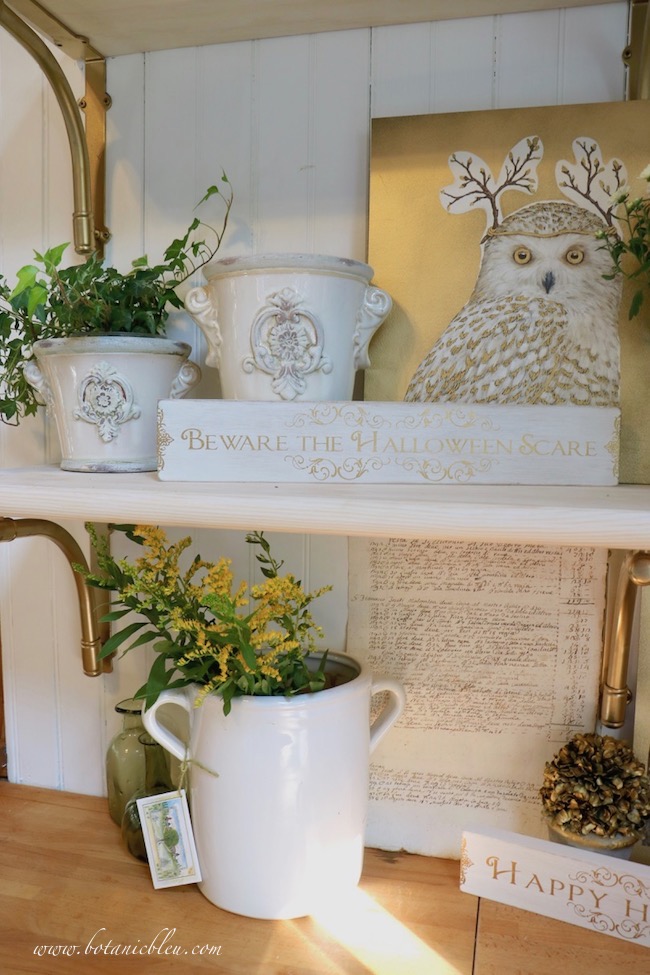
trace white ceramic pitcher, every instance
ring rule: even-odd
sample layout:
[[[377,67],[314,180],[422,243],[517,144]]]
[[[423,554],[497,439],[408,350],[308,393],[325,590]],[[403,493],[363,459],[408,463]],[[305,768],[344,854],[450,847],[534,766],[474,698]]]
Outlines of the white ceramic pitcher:
[[[346,258],[308,254],[264,254],[213,261],[204,268],[207,286],[189,290],[184,305],[205,334],[208,342],[207,365],[219,368],[223,398],[238,400],[277,400],[300,401],[351,400],[356,370],[369,367],[368,344],[393,304],[388,294],[369,284],[374,270],[366,264]]]
[[[313,913],[318,904],[357,884],[361,875],[368,796],[369,755],[403,710],[406,698],[401,684],[389,678],[373,679],[354,659],[343,654],[329,654],[328,673],[334,670],[344,682],[319,692],[288,697],[237,697],[232,700],[232,712],[224,716],[221,697],[212,694],[194,709],[197,686],[163,692],[154,705],[143,714],[143,722],[152,737],[183,762],[187,747],[158,721],[158,708],[174,703],[190,713],[189,774],[189,800],[202,878],[201,891],[214,905],[238,914],[265,919],[293,918]],[[371,696],[388,691],[388,702],[370,726]]]

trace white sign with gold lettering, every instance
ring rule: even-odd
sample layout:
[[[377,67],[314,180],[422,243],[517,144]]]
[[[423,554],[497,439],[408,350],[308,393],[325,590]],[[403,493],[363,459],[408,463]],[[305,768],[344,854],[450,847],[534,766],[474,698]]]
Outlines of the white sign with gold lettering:
[[[185,481],[348,482],[381,483],[571,484],[611,485],[617,483],[619,410],[602,408],[348,402],[289,403],[212,400],[166,400],[159,403],[158,440],[158,463],[160,479]]]
[[[650,947],[650,867],[612,856],[584,851],[513,833],[486,830],[479,833],[463,832],[461,859],[461,890],[505,904]]]

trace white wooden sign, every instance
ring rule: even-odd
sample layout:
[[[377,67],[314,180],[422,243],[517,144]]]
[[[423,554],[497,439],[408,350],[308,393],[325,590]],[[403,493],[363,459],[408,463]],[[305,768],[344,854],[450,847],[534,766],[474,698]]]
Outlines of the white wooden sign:
[[[650,867],[608,855],[592,853],[533,838],[495,830],[485,830],[480,833],[463,832],[461,858],[461,890],[508,905],[650,947]]]
[[[605,408],[424,404],[385,402],[250,402],[223,400],[166,400],[159,403],[158,440],[159,478],[177,481],[351,482],[378,483],[431,483],[607,485],[617,484],[619,410]]]

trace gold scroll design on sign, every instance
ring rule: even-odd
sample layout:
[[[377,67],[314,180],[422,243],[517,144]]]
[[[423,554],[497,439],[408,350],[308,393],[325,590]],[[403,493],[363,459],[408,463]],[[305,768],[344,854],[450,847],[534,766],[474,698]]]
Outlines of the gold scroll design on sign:
[[[463,461],[458,461],[446,466],[437,461],[432,461],[428,459],[418,459],[411,457],[395,458],[395,464],[409,472],[415,472],[428,482],[438,482],[442,481],[458,483],[465,483],[471,480],[478,474],[488,472],[492,467],[492,461],[484,458],[477,462]]]
[[[609,453],[612,458],[612,467],[614,476],[618,481],[619,473],[620,441],[621,418],[619,414],[615,419],[613,433],[611,439],[604,445],[604,449]]]
[[[627,916],[621,920],[616,920],[603,911],[589,909],[588,907],[575,903],[571,905],[577,915],[589,921],[595,930],[605,933],[616,933],[621,937],[628,940],[647,939],[650,934],[650,923],[646,923],[647,906],[650,902],[650,888],[638,878],[629,874],[619,874],[607,867],[599,867],[592,870],[582,870],[570,876],[571,880],[580,883],[592,883],[602,888],[611,888],[620,887],[628,897],[640,898],[643,903],[643,921],[637,921]]]
[[[347,458],[340,463],[321,457],[306,458],[303,454],[285,457],[295,469],[305,472],[318,481],[338,480],[349,481],[359,480],[371,471],[376,471],[394,463],[409,472],[415,471],[427,482],[465,483],[480,473],[491,469],[491,461],[484,459],[475,463],[467,461],[457,461],[447,466],[436,461],[420,460],[411,457],[394,459],[374,457],[366,459],[356,458]]]
[[[339,464],[323,457],[307,458],[302,455],[285,457],[297,470],[308,472],[315,480],[322,482],[334,479],[346,481],[352,481],[360,479],[371,470],[375,471],[380,469],[391,462],[388,458],[384,459],[376,457],[366,459],[358,458],[347,458]]]
[[[465,884],[467,876],[467,872],[474,864],[470,858],[467,851],[467,841],[465,836],[463,835],[461,845],[460,868],[460,883],[461,887]]]
[[[366,405],[323,403],[312,406],[309,410],[295,415],[285,426],[302,428],[309,424],[325,426],[341,420],[348,427],[365,427],[371,430],[395,426],[396,429],[439,428],[446,422],[463,429],[474,427],[486,431],[497,431],[501,428],[488,417],[479,417],[473,410],[467,411],[461,408],[449,408],[445,409],[424,407],[414,404],[404,414],[405,406],[400,403],[400,411],[394,420],[373,413]]]
[[[158,407],[157,414],[157,441],[158,467],[159,471],[164,469],[164,457],[166,448],[174,442],[174,438],[168,432],[164,424],[164,415],[162,409]]]
[[[286,427],[303,428],[308,425],[327,426],[340,420],[348,427],[362,426],[372,430],[391,425],[389,419],[373,414],[365,407],[347,403],[341,404],[324,403],[315,405],[305,412],[297,413],[291,420],[287,421]]]

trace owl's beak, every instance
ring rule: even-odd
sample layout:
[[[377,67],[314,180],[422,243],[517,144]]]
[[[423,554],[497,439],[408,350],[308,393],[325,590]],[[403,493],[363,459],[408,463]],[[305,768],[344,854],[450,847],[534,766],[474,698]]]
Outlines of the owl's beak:
[[[549,271],[544,276],[542,280],[542,284],[547,294],[549,293],[554,286],[555,282],[555,275]]]

